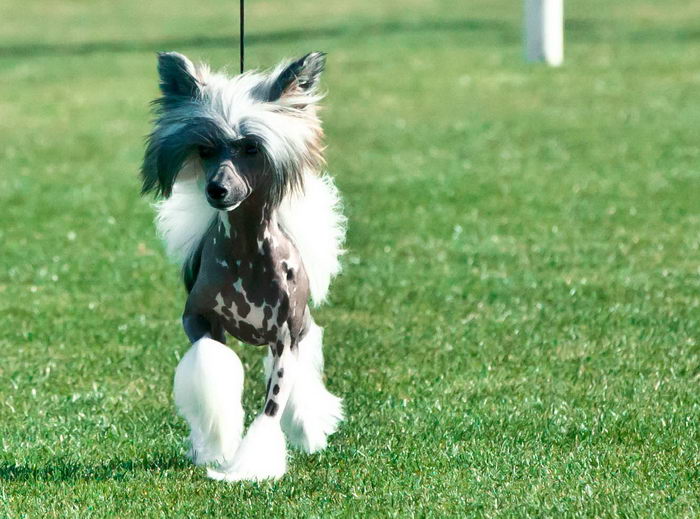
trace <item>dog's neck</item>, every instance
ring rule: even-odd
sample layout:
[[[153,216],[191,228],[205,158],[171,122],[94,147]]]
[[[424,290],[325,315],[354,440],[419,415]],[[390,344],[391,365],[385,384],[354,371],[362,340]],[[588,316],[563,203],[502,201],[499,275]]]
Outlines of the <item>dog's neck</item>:
[[[276,215],[267,201],[252,195],[243,202],[236,209],[221,214],[221,218],[226,222],[229,229],[231,243],[236,251],[243,254],[255,254],[261,252],[265,230],[276,224]]]

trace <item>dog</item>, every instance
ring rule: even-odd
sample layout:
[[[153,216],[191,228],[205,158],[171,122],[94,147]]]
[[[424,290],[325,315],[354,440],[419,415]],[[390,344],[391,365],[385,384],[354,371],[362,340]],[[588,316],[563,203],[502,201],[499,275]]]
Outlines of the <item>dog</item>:
[[[288,470],[286,442],[310,454],[323,449],[343,418],[342,400],[328,391],[323,382],[322,330],[311,317],[309,302],[323,303],[333,276],[338,275],[346,224],[338,191],[325,171],[323,132],[319,115],[319,78],[325,66],[325,53],[313,52],[297,60],[284,62],[268,72],[252,71],[230,77],[173,51],[157,55],[161,96],[154,101],[156,121],[147,141],[142,168],[142,194],[152,193],[161,199],[156,204],[156,226],[170,256],[180,263],[187,295],[182,322],[191,346],[177,366],[174,381],[174,398],[177,409],[190,425],[190,457],[195,464],[206,466],[209,478],[228,481],[278,479]],[[264,364],[266,401],[243,437],[244,414],[241,403],[244,373],[239,357],[225,345],[227,333],[246,344],[269,347]]]

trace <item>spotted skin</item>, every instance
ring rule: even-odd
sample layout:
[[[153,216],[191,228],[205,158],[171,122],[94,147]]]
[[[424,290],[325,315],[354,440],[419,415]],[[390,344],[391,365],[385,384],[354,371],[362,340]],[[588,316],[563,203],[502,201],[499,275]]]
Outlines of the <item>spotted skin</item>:
[[[267,402],[264,412],[267,416],[269,416],[274,417],[277,413],[279,409],[279,405],[273,399],[269,399]]]
[[[278,225],[274,212],[265,203],[257,204],[253,197],[232,212],[220,212],[219,219],[203,237],[198,271],[187,300],[183,321],[186,332],[193,343],[207,333],[223,341],[223,330],[245,343],[256,345],[268,345],[273,356],[273,370],[267,385],[266,401],[262,411],[266,416],[279,418],[288,398],[293,381],[283,378],[291,356],[305,333],[310,315],[307,304],[309,293],[308,279],[299,254],[293,243]]]

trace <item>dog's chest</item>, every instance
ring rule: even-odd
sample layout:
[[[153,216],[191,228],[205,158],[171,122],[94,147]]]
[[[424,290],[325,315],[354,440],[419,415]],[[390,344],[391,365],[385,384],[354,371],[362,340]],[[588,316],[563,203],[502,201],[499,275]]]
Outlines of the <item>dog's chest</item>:
[[[296,337],[301,329],[308,295],[308,282],[296,249],[286,236],[274,225],[261,230],[256,240],[256,247],[241,247],[234,232],[229,226],[220,225],[203,251],[200,273],[202,284],[198,281],[191,295],[210,307],[210,313],[220,321],[228,333],[242,341],[257,345],[275,343],[282,333],[292,332]]]

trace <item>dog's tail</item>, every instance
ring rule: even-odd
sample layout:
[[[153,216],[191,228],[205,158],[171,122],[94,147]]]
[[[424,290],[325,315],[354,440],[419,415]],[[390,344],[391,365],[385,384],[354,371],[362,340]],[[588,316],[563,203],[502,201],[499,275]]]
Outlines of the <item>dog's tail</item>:
[[[279,223],[286,233],[290,235],[300,253],[310,284],[310,292],[315,305],[321,304],[326,298],[331,279],[342,270],[339,258],[343,251],[346,226],[346,219],[342,212],[341,198],[332,178],[328,175],[319,176],[311,172],[305,172],[303,180],[303,192],[290,192],[281,203],[278,212]]]

